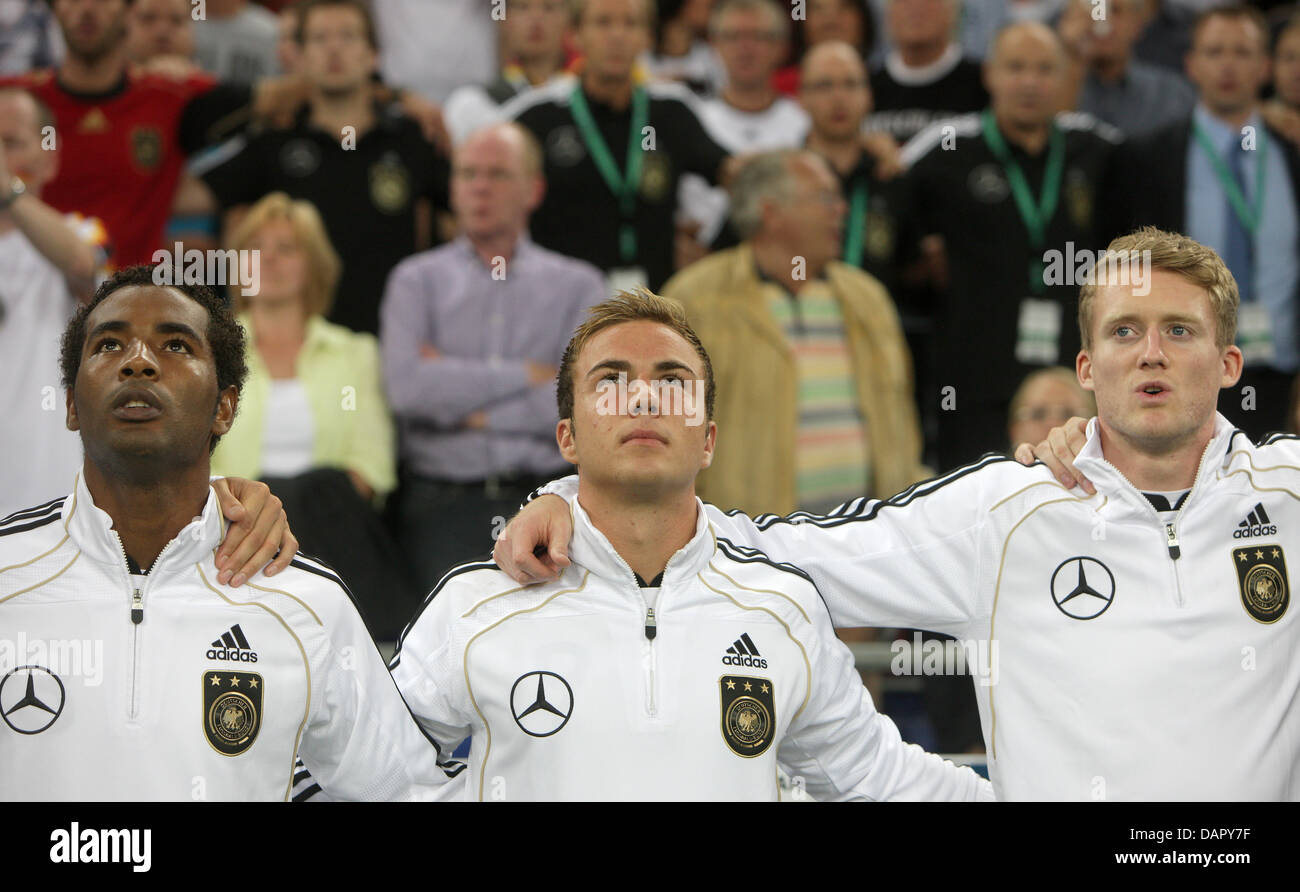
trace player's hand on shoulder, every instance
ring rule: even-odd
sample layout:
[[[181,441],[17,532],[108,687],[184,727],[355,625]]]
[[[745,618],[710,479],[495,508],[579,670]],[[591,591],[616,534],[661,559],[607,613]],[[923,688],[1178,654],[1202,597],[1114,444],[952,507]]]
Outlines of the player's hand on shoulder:
[[[1014,459],[1027,466],[1041,460],[1061,484],[1070,490],[1079,485],[1090,495],[1096,492],[1095,487],[1088,478],[1075,468],[1073,461],[1085,445],[1087,419],[1076,416],[1058,427],[1052,429],[1045,440],[1036,445],[1021,442],[1014,451]]]
[[[498,566],[515,581],[527,585],[556,579],[570,563],[567,553],[568,545],[572,535],[572,520],[568,504],[559,496],[543,495],[526,505],[502,531],[494,546],[493,557]]]
[[[264,568],[266,577],[270,577],[288,567],[298,549],[299,542],[290,530],[282,501],[262,482],[230,477],[211,482],[223,514],[230,523],[216,555],[219,583],[237,587]]]

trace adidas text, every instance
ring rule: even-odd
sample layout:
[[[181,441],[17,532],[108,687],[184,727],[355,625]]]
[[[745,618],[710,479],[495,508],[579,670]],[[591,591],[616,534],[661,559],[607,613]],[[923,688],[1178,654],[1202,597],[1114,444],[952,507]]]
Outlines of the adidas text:
[[[206,654],[207,658],[222,661],[234,661],[255,663],[258,659],[256,652],[224,648],[212,648],[208,650]]]
[[[1257,503],[1254,509],[1238,525],[1234,532],[1233,537],[1238,539],[1269,535],[1276,535],[1277,527],[1272,521],[1262,503]]]
[[[760,668],[767,668],[767,661],[760,657],[744,656],[725,654],[722,659],[722,663],[726,665],[737,666]]]
[[[227,661],[255,663],[258,658],[239,624],[237,623],[210,643],[210,649],[205,653],[208,659]]]

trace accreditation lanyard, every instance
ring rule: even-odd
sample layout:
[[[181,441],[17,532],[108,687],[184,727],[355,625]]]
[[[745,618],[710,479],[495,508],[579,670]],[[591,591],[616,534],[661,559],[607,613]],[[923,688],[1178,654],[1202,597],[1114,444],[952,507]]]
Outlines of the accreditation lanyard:
[[[1207,134],[1198,122],[1193,122],[1195,137],[1211,162],[1215,175],[1224,191],[1238,219],[1253,239],[1260,223],[1265,192],[1267,143],[1263,129],[1258,130],[1256,169],[1255,202],[1253,207],[1243,193],[1237,180]]]
[[[863,233],[868,200],[867,178],[864,172],[857,179],[852,188],[843,248],[843,261],[851,266],[860,267],[863,253]]]
[[[1041,195],[1036,203],[1022,168],[1012,155],[996,124],[992,111],[986,108],[982,114],[983,137],[990,150],[1003,166],[1017,209],[1029,235],[1030,246],[1035,255],[1029,263],[1029,285],[1031,293],[1041,293],[1047,287],[1042,274],[1041,252],[1046,243],[1046,230],[1057,209],[1063,174],[1065,150],[1063,133],[1054,125],[1050,125],[1048,150]]]
[[[635,226],[636,196],[641,176],[643,155],[640,145],[644,128],[647,124],[649,100],[647,91],[640,86],[633,89],[631,104],[631,118],[625,168],[621,175],[611,152],[595,122],[580,85],[575,85],[570,98],[571,113],[583,140],[600,174],[612,193],[619,200],[622,220],[618,237],[622,263],[629,263],[637,257],[637,243]]]

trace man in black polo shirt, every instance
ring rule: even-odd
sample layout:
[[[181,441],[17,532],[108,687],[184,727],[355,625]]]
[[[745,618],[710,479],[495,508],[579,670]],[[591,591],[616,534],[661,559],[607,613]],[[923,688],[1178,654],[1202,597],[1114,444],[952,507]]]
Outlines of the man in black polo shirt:
[[[955,38],[954,22],[963,14],[961,0],[885,0],[887,29],[894,46],[884,58],[883,66],[869,76],[875,110],[868,122],[872,129],[884,130],[903,143],[938,119],[982,109],[989,102],[978,62],[963,58],[963,48]]]
[[[505,106],[502,113],[532,130],[543,147],[547,194],[531,222],[532,237],[542,246],[590,262],[605,272],[612,288],[647,285],[656,290],[673,272],[674,222],[680,174],[691,171],[717,184],[727,152],[707,135],[690,105],[690,94],[676,85],[638,84],[633,75],[636,59],[649,42],[652,8],[649,0],[578,0],[575,39],[585,58],[579,84],[562,80],[520,97]]]
[[[310,98],[290,130],[267,130],[230,148],[238,153],[201,174],[223,207],[249,204],[277,189],[315,204],[320,211],[333,244],[343,261],[343,270],[330,319],[358,331],[377,333],[379,304],[388,272],[403,258],[432,244],[432,218],[425,204],[446,208],[447,166],[411,119],[387,112],[374,102],[371,81],[378,54],[369,13],[357,0],[309,0],[300,12],[297,41],[301,49],[300,72],[310,84]]]
[[[1116,129],[1080,113],[1054,115],[1065,72],[1065,53],[1054,31],[1036,22],[1006,27],[995,41],[985,70],[992,103],[983,113],[935,123],[904,147],[904,202],[911,232],[941,238],[947,275],[941,276],[933,368],[937,389],[921,397],[938,405],[938,463],[945,469],[974,459],[987,450],[1003,450],[1008,403],[1018,382],[1036,367],[1071,362],[1079,347],[1075,315],[1077,252],[1102,249],[1127,220],[1123,191],[1115,188],[1121,166],[1116,156],[1121,137]],[[1055,264],[1049,251],[1062,252]]]

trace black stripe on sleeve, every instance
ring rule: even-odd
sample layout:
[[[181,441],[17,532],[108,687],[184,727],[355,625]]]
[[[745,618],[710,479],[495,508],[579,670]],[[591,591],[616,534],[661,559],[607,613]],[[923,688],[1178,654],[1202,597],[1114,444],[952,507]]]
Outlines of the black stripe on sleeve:
[[[318,783],[313,783],[311,786],[293,796],[292,802],[301,802],[309,799],[321,791],[322,789]]]
[[[338,584],[352,598],[352,594],[341,576],[328,564],[317,558],[298,552],[291,561],[290,565],[323,578],[328,579]],[[314,563],[306,563],[310,560]]]
[[[806,571],[792,564],[774,561],[763,552],[734,543],[722,537],[716,537],[720,549],[727,558],[738,563],[760,563],[796,576],[800,578],[810,585],[821,601],[834,626],[833,615],[818,586]],[[745,553],[741,554],[741,548]]]
[[[37,517],[53,509],[60,508],[66,500],[65,496],[39,506],[19,510],[12,513],[0,521],[0,527],[25,519]]]
[[[394,654],[388,665],[390,673],[400,664],[401,651],[406,637],[432,601],[451,579],[463,574],[477,570],[500,570],[492,560],[483,560],[459,565],[448,571],[429,594],[399,636]],[[466,767],[465,763],[443,757],[443,747],[423,726],[402,696],[403,702],[420,732],[434,747],[437,753],[437,763],[449,778],[454,778]],[[398,686],[399,697],[402,691]]]
[[[297,552],[289,565],[336,583],[344,592],[368,628],[365,611],[360,603],[340,575],[327,563],[316,557]]]
[[[761,563],[795,575],[807,582],[815,585],[807,572],[792,564],[783,562],[776,562],[762,552],[730,541],[722,537],[718,537],[717,542],[726,557],[738,563]]]
[[[988,453],[975,462],[958,468],[946,474],[915,483],[902,492],[883,500],[860,499],[851,503],[853,509],[844,515],[818,515],[803,511],[794,512],[785,516],[766,514],[753,517],[753,521],[762,531],[780,523],[792,524],[805,523],[820,527],[829,528],[848,523],[863,522],[874,519],[881,510],[890,507],[903,507],[924,496],[929,495],[966,476],[991,465],[1003,462],[1015,462],[1015,458],[999,453]],[[734,509],[725,513],[731,516],[742,516],[744,512]]]
[[[57,512],[23,525],[14,526],[0,530],[0,537],[29,531],[59,520],[62,515]]]
[[[317,558],[299,552],[289,565],[334,582],[343,589],[364,622],[364,614],[354,595],[335,570],[326,563]],[[459,770],[452,774],[449,767],[461,764],[444,759],[442,747],[435,738],[428,733],[419,722],[405,700],[391,675],[391,671],[397,664],[397,653],[389,666],[389,679],[419,732],[435,749],[437,763],[449,777],[454,777]],[[321,565],[314,567],[312,563]],[[400,649],[400,639],[397,647]]]
[[[490,559],[468,562],[454,567],[446,573],[424,600],[421,605],[399,635],[394,655],[390,661],[388,667],[391,671],[399,665],[402,647],[406,636],[418,621],[429,605],[450,580],[464,573],[485,569],[500,570],[499,566]]]

